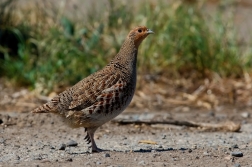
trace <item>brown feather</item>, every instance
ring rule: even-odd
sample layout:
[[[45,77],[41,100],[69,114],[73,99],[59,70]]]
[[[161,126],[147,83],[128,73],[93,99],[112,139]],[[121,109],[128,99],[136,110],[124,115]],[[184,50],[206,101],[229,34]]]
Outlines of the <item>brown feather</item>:
[[[118,53],[110,63],[101,70],[85,78],[70,88],[61,93],[49,102],[33,110],[34,113],[41,113],[52,112],[60,115],[67,120],[70,125],[74,127],[84,127],[88,133],[86,137],[87,142],[92,142],[92,151],[99,151],[96,145],[93,137],[94,133],[98,127],[117,116],[119,114],[128,106],[133,97],[136,85],[136,67],[138,47],[141,43],[149,34],[153,32],[146,28],[141,26],[134,29],[130,32]]]

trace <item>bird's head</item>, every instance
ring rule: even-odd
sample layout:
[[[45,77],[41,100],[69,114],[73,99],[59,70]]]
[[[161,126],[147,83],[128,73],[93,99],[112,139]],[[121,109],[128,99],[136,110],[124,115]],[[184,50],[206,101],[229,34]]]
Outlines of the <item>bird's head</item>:
[[[131,40],[133,40],[136,47],[138,48],[141,43],[149,34],[153,34],[154,32],[146,27],[144,26],[139,26],[130,31],[129,35],[128,33],[128,38]]]

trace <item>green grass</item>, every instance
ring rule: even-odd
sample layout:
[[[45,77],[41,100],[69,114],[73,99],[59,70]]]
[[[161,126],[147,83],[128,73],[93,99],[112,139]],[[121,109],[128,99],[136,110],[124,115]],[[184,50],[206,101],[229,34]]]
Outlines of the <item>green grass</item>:
[[[242,71],[242,64],[239,57],[240,51],[235,34],[234,28],[227,28],[226,23],[220,16],[219,12],[213,17],[206,18],[203,14],[204,12],[196,6],[184,5],[179,3],[171,7],[163,5],[160,5],[159,10],[152,10],[150,6],[145,6],[146,15],[152,16],[151,20],[158,20],[151,24],[157,32],[150,42],[148,42],[148,46],[143,48],[146,56],[141,61],[145,67],[144,72],[149,69],[149,73],[156,70],[163,73],[165,69],[170,70],[170,68],[174,68],[179,71],[185,69],[186,71],[191,70],[195,70],[203,75],[209,71],[220,73],[222,76],[239,75]]]
[[[244,70],[250,70],[252,66],[251,59],[252,51],[247,48],[243,49],[238,45],[235,28],[234,30],[232,19],[224,19],[220,16],[224,9],[220,9],[211,17],[204,14],[204,10],[198,4],[192,5],[186,4],[179,1],[169,4],[162,1],[157,2],[157,4],[147,3],[143,5],[136,6],[136,10],[132,10],[133,5],[119,4],[111,0],[108,4],[108,14],[98,13],[92,14],[98,10],[90,9],[85,22],[77,19],[69,19],[63,15],[58,16],[40,15],[43,25],[39,20],[36,24],[32,24],[28,21],[16,23],[15,18],[11,13],[11,11],[7,12],[8,17],[12,17],[12,22],[8,21],[4,18],[0,18],[2,22],[6,22],[5,26],[0,27],[0,31],[4,32],[8,29],[17,39],[17,44],[18,48],[16,54],[13,54],[8,46],[0,45],[0,51],[4,57],[1,61],[1,75],[9,78],[19,85],[25,85],[39,90],[45,94],[59,87],[71,85],[90,74],[100,69],[116,54],[120,47],[130,28],[139,25],[145,25],[156,33],[149,37],[140,47],[138,59],[138,71],[142,74],[160,74],[170,76],[190,76],[191,73],[197,73],[199,77],[205,77],[212,72],[217,73],[221,76],[225,77],[234,76],[241,76]],[[55,24],[44,20],[53,20]],[[55,8],[45,10],[52,10],[55,14]],[[43,13],[43,8],[37,11]],[[8,8],[7,7],[2,5],[2,8]]]

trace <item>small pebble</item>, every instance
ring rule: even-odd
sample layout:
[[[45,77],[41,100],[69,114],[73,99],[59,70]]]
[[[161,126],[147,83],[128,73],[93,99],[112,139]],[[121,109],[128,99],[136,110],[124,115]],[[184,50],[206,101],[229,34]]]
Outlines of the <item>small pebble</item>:
[[[215,116],[215,112],[211,111],[210,112],[206,114],[209,116],[214,117]]]
[[[147,151],[148,150],[152,150],[152,147],[150,146],[146,146]]]
[[[78,145],[78,143],[76,141],[72,140],[71,140],[65,145],[69,147],[74,147]]]
[[[172,158],[173,161],[177,161],[178,159],[175,157]]]
[[[70,152],[71,148],[70,147],[66,147],[65,150],[65,151]]]
[[[68,158],[68,159],[65,160],[71,162],[74,160],[72,158]]]
[[[234,164],[234,167],[241,167],[241,165],[239,164]]]
[[[98,161],[97,160],[96,164],[99,165],[102,163]]]
[[[157,158],[155,157],[160,156],[160,154],[159,153],[155,153],[151,156],[154,158]]]
[[[234,149],[235,148],[239,148],[237,144],[235,144],[230,147]]]
[[[137,164],[140,165],[145,165],[145,162],[143,161],[141,161]]]
[[[62,144],[59,146],[59,150],[65,150],[66,146],[66,144]]]
[[[189,149],[188,152],[191,153],[192,151],[192,149]]]
[[[20,145],[15,144],[14,147],[20,148]]]
[[[20,158],[17,154],[15,158],[16,160],[20,160]]]
[[[128,138],[124,136],[123,138],[122,136],[122,140],[126,140]]]
[[[249,118],[250,116],[251,115],[247,112],[243,112],[242,114],[241,112],[241,116],[244,118]]]
[[[197,145],[196,144],[192,146],[192,149],[197,149]]]
[[[231,155],[235,157],[243,157],[243,153],[241,152],[232,152]]]
[[[110,157],[110,154],[109,153],[105,153],[104,156],[105,157]]]
[[[5,139],[4,138],[0,138],[0,143],[4,143],[5,141]]]
[[[163,135],[162,139],[166,139],[166,135]]]
[[[205,156],[209,156],[209,153],[207,152],[203,152],[204,157]]]
[[[33,158],[33,160],[42,160],[42,159],[41,155],[34,155]]]

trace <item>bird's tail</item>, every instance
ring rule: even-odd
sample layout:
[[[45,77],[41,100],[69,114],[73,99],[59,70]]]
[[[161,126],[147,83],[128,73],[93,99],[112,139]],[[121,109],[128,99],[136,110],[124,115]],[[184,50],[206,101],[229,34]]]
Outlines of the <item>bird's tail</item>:
[[[47,102],[49,103],[46,103],[37,108],[36,108],[30,112],[34,113],[47,113],[55,109],[53,108],[55,107],[51,102]]]

